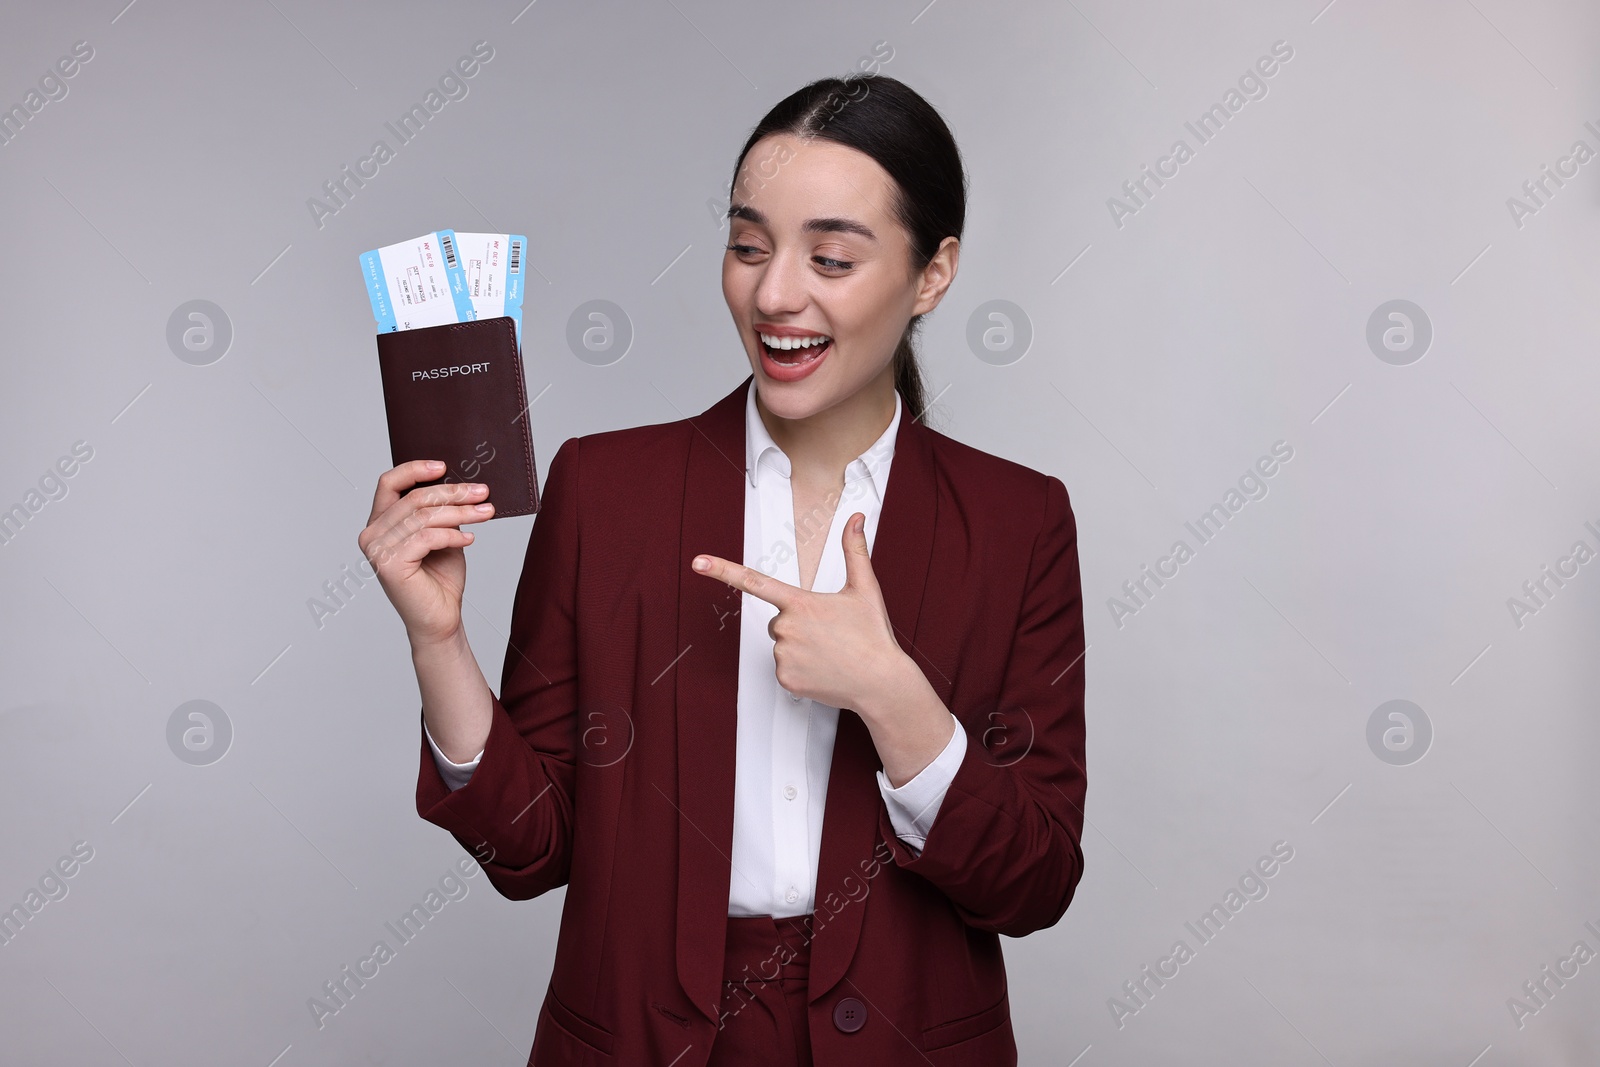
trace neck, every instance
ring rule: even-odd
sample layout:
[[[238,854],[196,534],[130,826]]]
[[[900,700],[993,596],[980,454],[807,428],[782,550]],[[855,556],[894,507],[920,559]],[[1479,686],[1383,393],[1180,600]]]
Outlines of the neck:
[[[867,450],[887,429],[896,411],[893,366],[892,360],[882,371],[854,394],[824,410],[801,419],[785,419],[770,412],[762,401],[758,387],[756,398],[757,411],[768,433],[789,459],[793,479],[839,482],[847,465]]]

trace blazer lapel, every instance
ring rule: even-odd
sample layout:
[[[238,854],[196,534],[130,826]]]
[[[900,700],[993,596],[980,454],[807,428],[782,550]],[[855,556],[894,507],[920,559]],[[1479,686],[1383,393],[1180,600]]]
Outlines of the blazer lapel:
[[[808,994],[812,1002],[827,994],[843,976],[854,956],[871,887],[869,875],[878,842],[879,812],[884,807],[875,776],[882,765],[865,724],[853,710],[841,708],[831,766],[817,876]],[[902,415],[870,559],[898,642],[922,666],[914,644],[932,554],[936,499],[930,430],[912,419],[907,409]]]
[[[678,978],[691,1001],[714,1022],[719,1014],[731,866],[741,593],[691,570],[690,561],[701,552],[740,562],[744,549],[744,409],[750,378],[700,415],[691,418],[680,532],[677,660],[674,666],[677,736],[678,877],[676,951]]]

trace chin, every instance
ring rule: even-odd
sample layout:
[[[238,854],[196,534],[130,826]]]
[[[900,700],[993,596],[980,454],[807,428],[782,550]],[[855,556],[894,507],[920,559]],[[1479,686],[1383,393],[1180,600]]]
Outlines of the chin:
[[[770,413],[786,420],[804,419],[829,407],[830,403],[824,396],[826,389],[824,383],[814,378],[810,378],[796,382],[784,382],[765,377],[758,368],[755,372],[755,383],[762,403]]]

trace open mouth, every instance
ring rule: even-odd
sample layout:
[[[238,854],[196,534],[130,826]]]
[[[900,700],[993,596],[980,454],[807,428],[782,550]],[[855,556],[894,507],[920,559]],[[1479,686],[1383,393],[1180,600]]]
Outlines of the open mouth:
[[[834,346],[834,340],[823,334],[814,334],[805,338],[776,338],[773,334],[757,333],[768,375],[781,381],[797,381],[810,374]]]

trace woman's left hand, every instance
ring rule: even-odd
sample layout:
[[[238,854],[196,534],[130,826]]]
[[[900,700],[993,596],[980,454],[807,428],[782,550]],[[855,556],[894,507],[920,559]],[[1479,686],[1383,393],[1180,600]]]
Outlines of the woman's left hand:
[[[712,555],[697,556],[693,562],[695,570],[773,605],[779,610],[767,627],[773,639],[777,681],[790,693],[863,714],[891,696],[903,682],[903,666],[913,663],[896,642],[880,588],[872,569],[864,531],[864,515],[858,512],[846,522],[842,538],[846,567],[846,582],[837,593],[819,593],[798,588],[748,567]]]

